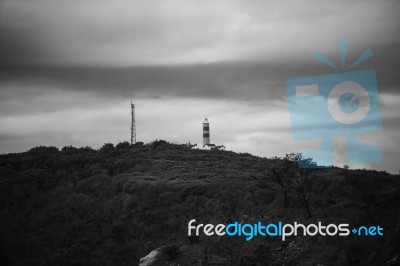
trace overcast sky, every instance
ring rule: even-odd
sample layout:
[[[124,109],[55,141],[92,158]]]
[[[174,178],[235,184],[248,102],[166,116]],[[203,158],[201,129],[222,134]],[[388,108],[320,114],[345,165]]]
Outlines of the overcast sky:
[[[347,39],[349,43],[346,61],[348,66],[370,47],[375,55],[353,70],[374,68],[377,73],[383,127],[383,131],[361,137],[381,150],[382,160],[381,164],[353,166],[398,172],[400,152],[400,74],[400,1],[217,1],[163,1],[53,0],[0,0],[0,153],[21,152],[38,145],[53,145],[61,148],[66,145],[99,147],[106,142],[117,143],[130,138],[130,99],[136,103],[138,141],[149,142],[159,138],[184,144],[189,141],[202,144],[202,120],[209,117],[212,143],[227,145],[228,149],[270,157],[291,152],[299,152],[318,145],[318,141],[296,142],[292,138],[285,82],[289,78],[341,72],[330,68],[315,60],[316,52],[322,52],[340,66],[339,39]],[[344,149],[342,144],[337,146],[336,165],[342,165],[347,162],[341,154]]]

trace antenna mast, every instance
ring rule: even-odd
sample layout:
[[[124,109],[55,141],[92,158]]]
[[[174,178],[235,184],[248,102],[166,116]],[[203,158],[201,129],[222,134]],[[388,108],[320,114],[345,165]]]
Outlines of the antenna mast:
[[[136,144],[136,134],[135,117],[135,104],[132,104],[132,100],[131,103],[131,120],[132,118],[131,123],[131,144],[132,146],[135,142]]]

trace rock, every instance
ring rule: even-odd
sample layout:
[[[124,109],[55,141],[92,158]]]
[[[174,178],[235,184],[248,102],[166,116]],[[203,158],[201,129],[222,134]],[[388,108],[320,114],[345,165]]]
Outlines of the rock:
[[[176,260],[180,254],[180,248],[176,245],[169,245],[167,246],[162,246],[152,251],[147,255],[144,257],[140,259],[139,266],[149,266],[164,265],[168,265],[172,266],[177,264],[172,260]]]
[[[162,255],[162,254],[161,250],[165,247],[163,246],[152,251],[147,255],[146,256],[141,258],[139,264],[139,266],[152,266],[157,265],[157,262],[161,259]]]

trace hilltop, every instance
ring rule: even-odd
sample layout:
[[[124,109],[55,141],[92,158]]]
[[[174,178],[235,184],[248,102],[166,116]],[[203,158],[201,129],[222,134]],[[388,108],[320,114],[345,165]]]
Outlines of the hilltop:
[[[224,151],[193,150],[184,145],[171,144],[165,141],[155,141],[148,144],[138,143],[134,145],[124,142],[116,145],[106,144],[100,149],[65,147],[60,150],[54,147],[36,147],[26,152],[0,155],[0,264],[5,265],[137,265],[141,257],[162,246],[166,247],[164,265],[171,265],[281,265],[367,265],[377,265],[399,263],[400,240],[400,177],[383,172],[334,168],[313,170],[309,172],[307,187],[309,209],[292,193],[288,193],[286,202],[284,190],[273,176],[286,170],[288,166],[282,158],[262,158],[247,154]],[[256,237],[248,242],[244,238],[214,237],[187,238],[187,224],[192,218],[204,223],[251,222],[263,221],[269,222],[340,223],[379,225],[386,229],[383,237],[292,237],[284,242],[277,238]]]

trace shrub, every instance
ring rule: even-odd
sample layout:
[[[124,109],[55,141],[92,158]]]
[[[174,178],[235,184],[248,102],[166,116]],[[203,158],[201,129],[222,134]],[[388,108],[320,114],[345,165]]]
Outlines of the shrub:
[[[98,150],[101,152],[109,152],[114,150],[114,145],[111,143],[106,143]]]
[[[121,142],[116,145],[116,149],[128,149],[130,147],[130,143],[128,141],[125,141]]]
[[[56,147],[52,146],[36,146],[38,147],[34,147],[29,150],[28,149],[28,153],[33,153],[45,155],[43,154],[52,154],[60,152],[58,151],[60,150]]]

